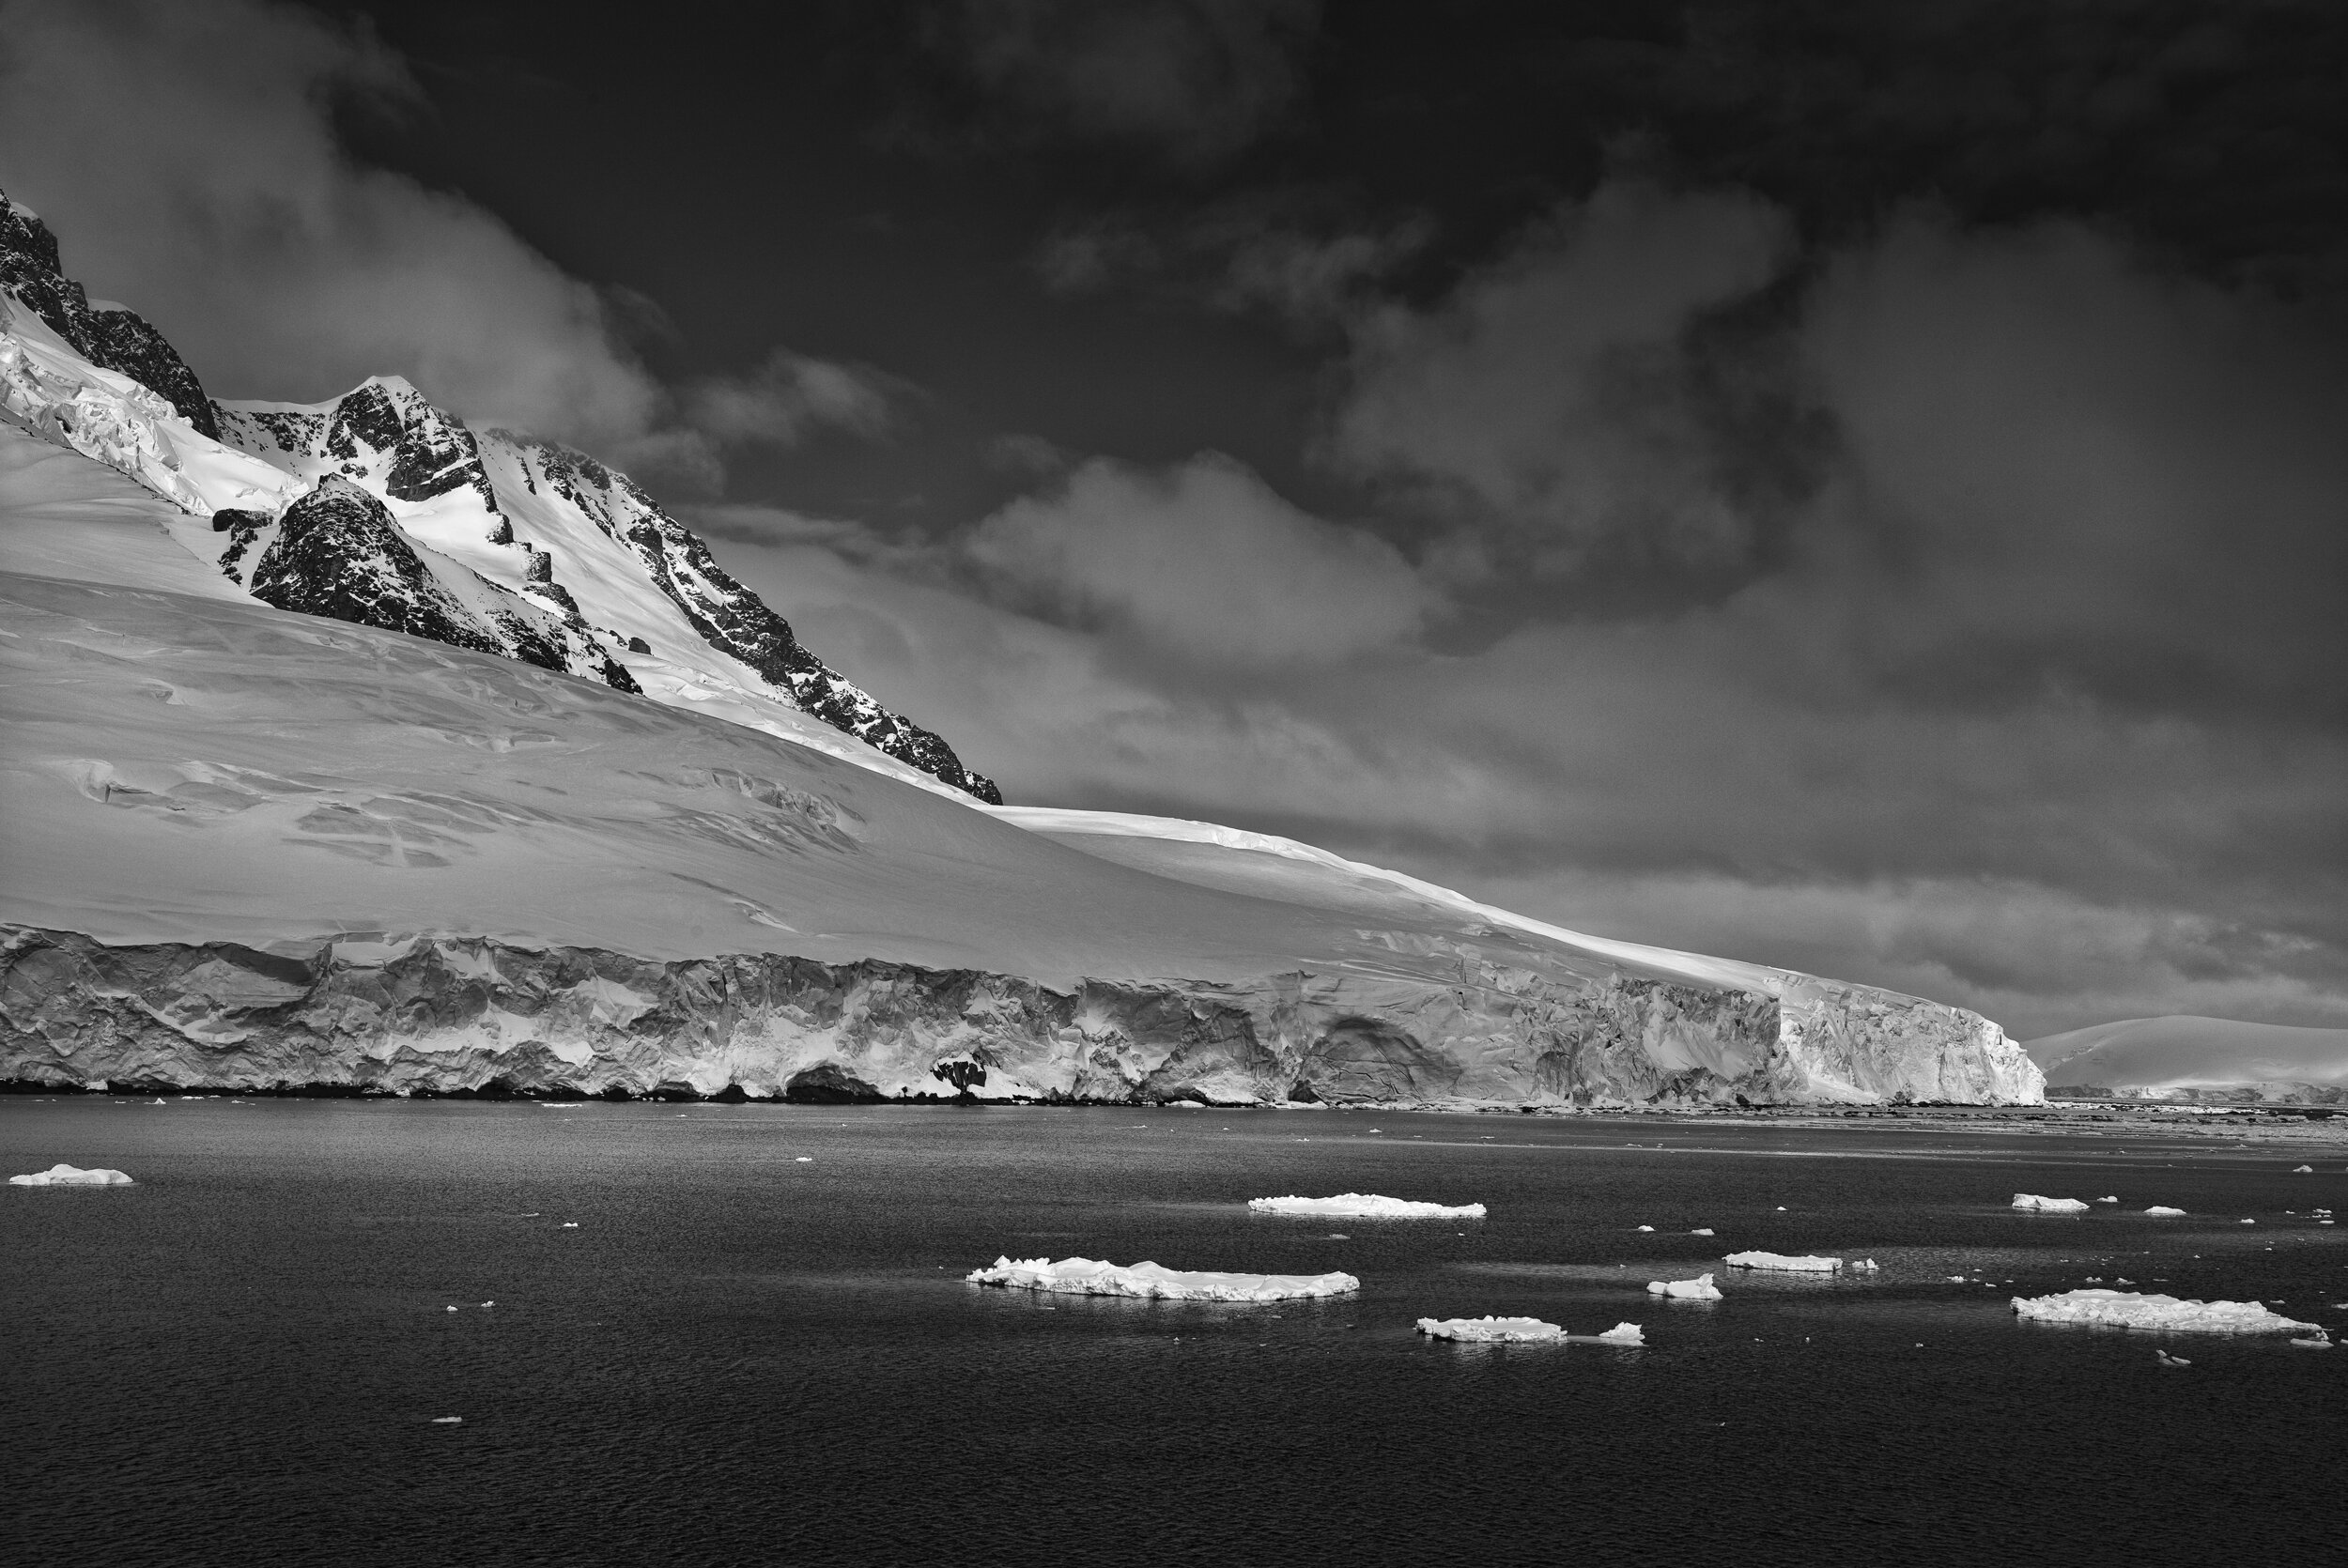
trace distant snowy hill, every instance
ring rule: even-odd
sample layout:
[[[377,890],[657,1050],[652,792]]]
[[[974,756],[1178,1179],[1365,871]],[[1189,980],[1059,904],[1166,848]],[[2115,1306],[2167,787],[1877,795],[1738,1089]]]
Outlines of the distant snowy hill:
[[[2329,1101],[2348,1099],[2348,1029],[2284,1026],[2180,1015],[2114,1022],[2029,1041],[2024,1048],[2054,1085],[2159,1096],[2269,1099]]]
[[[0,403],[32,429],[129,475],[193,515],[215,519],[219,541],[194,546],[265,601],[522,658],[801,740],[803,714],[872,748],[874,765],[1000,803],[994,782],[965,768],[946,740],[888,710],[804,648],[786,623],[717,564],[704,545],[629,480],[579,452],[499,429],[477,434],[398,377],[373,377],[330,404],[213,403],[161,334],[121,308],[96,309],[59,269],[57,243],[39,219],[0,193]],[[365,527],[312,531],[298,582],[262,570],[290,508],[330,478],[349,483],[380,507]],[[332,579],[346,574],[373,584],[364,593],[340,592]],[[361,552],[342,565],[333,552],[346,540]]]

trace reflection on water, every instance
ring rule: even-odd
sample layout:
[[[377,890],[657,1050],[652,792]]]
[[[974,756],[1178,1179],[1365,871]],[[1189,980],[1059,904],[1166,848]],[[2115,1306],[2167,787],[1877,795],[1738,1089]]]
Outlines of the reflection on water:
[[[36,1562],[989,1560],[1043,1542],[1055,1560],[1678,1561],[1714,1546],[1753,1562],[1816,1562],[1822,1538],[1896,1562],[2166,1561],[2287,1548],[2348,1525],[2337,1487],[2298,1484],[2337,1445],[2347,1360],[2256,1343],[2199,1343],[2188,1372],[2160,1369],[2147,1337],[2017,1325],[2006,1299],[2123,1277],[2177,1295],[2282,1300],[2293,1315],[2348,1325],[2348,1245],[2302,1215],[2346,1196],[2341,1176],[2289,1175],[2299,1157],[1986,1135],[1918,1151],[1863,1130],[1702,1129],[1699,1141],[1604,1120],[1474,1119],[1398,1115],[705,1106],[491,1104],[0,1099],[0,1161],[18,1172],[65,1161],[130,1170],[132,1189],[0,1191],[0,1309],[8,1313],[10,1539]],[[969,1286],[962,1276],[1007,1253],[1255,1272],[1358,1274],[1358,1297],[1256,1305],[1052,1298]],[[1491,1205],[1485,1222],[1290,1221],[1247,1213],[1249,1197],[1347,1191]],[[1535,1315],[1581,1334],[1643,1322],[1646,1346],[1438,1345],[1413,1332],[1417,1317]],[[1745,1274],[1718,1262],[1742,1249],[1877,1259],[1866,1277]],[[2014,1191],[2121,1194],[2124,1205],[2056,1225],[2004,1207]],[[1710,1270],[1727,1299],[1664,1302],[1644,1286]],[[2154,1201],[2192,1209],[2186,1221],[2144,1221]]]

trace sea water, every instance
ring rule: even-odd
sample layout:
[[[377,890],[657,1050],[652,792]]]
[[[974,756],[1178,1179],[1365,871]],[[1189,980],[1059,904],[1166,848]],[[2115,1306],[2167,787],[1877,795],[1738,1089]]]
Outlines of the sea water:
[[[1643,1117],[1538,1118],[1355,1112],[253,1100],[0,1099],[0,1162],[11,1173],[64,1161],[128,1170],[133,1188],[0,1191],[8,1556],[21,1563],[1160,1562],[2012,1562],[2295,1560],[2345,1528],[2348,1351],[2020,1324],[2007,1299],[2103,1282],[2186,1297],[2267,1299],[2287,1315],[2348,1328],[2348,1242],[2309,1211],[2348,1207],[2348,1150],[2240,1149],[2192,1141],[1738,1126]],[[1244,1271],[1358,1274],[1358,1297],[1259,1305],[1132,1302],[982,1290],[962,1276],[1005,1253]],[[1249,1197],[1352,1191],[1491,1207],[1485,1221],[1297,1220],[1248,1213]],[[1534,1315],[1583,1334],[1639,1321],[1645,1347],[1435,1344],[1416,1318]],[[1865,1277],[1763,1277],[1719,1267],[1742,1250],[1875,1258]],[[2014,1213],[2014,1191],[2122,1199],[2077,1218]],[[1711,1269],[1727,1299],[1666,1303],[1644,1286]]]

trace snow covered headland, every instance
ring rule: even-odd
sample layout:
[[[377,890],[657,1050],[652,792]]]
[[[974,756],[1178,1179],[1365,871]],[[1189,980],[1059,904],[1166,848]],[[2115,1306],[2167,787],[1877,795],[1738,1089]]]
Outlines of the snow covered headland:
[[[396,377],[375,377],[328,404],[214,403],[158,333],[129,313],[89,307],[37,218],[0,200],[0,593],[8,616],[0,807],[18,829],[0,903],[0,976],[19,1000],[0,1032],[0,1079],[39,1084],[781,1097],[1520,1107],[2038,1099],[2043,1080],[1995,1024],[1963,1010],[1805,975],[1568,932],[1305,846],[1205,823],[987,806],[996,792],[935,733],[888,712],[811,653],[641,487],[585,455],[524,436],[471,428]]]

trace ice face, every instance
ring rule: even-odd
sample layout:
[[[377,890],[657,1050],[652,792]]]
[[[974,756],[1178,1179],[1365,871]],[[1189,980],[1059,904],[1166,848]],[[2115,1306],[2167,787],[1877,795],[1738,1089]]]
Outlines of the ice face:
[[[1475,1318],[1417,1319],[1416,1331],[1432,1338],[1466,1342],[1526,1343],[1561,1341],[1566,1335],[1562,1327],[1531,1317],[1487,1316]]]
[[[2034,1299],[2012,1298],[2012,1308],[2018,1317],[2039,1321],[2086,1324],[2124,1329],[2235,1334],[2290,1333],[2329,1340],[2325,1330],[2318,1325],[2295,1321],[2273,1313],[2261,1302],[2204,1301],[2091,1287]]]
[[[1728,1267],[1756,1270],[1815,1273],[1837,1273],[1844,1268],[1842,1259],[1811,1255],[1792,1256],[1765,1252],[1754,1251],[1727,1255],[1723,1260]]]
[[[102,1168],[83,1169],[59,1161],[45,1172],[13,1176],[8,1178],[11,1185],[37,1187],[62,1185],[109,1186],[132,1184],[132,1179],[121,1171]]]
[[[1266,1301],[1340,1295],[1359,1290],[1360,1281],[1348,1273],[1333,1272],[1313,1277],[1172,1270],[1148,1261],[1128,1268],[1085,1258],[1012,1260],[1004,1255],[994,1266],[975,1270],[965,1278],[973,1284],[1049,1293],[1174,1299]]]
[[[1290,1196],[1256,1198],[1248,1202],[1252,1212],[1321,1218],[1484,1218],[1488,1210],[1481,1203],[1452,1207],[1431,1202],[1404,1200],[1381,1195],[1348,1192],[1326,1198]]]

